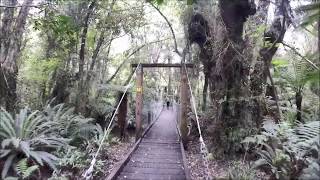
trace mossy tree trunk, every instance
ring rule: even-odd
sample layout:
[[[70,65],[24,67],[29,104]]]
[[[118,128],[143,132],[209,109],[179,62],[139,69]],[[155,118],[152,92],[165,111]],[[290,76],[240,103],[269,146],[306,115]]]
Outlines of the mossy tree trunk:
[[[266,32],[264,36],[267,40],[266,44],[272,45],[261,47],[257,60],[253,63],[253,55],[252,46],[256,45],[254,41],[250,41],[250,39],[243,39],[243,27],[248,17],[256,14],[256,8],[254,2],[249,0],[219,0],[219,7],[220,14],[206,17],[208,14],[196,12],[192,17],[189,26],[189,40],[193,43],[197,43],[200,47],[200,57],[205,68],[208,68],[209,76],[208,80],[210,92],[210,96],[216,112],[215,121],[215,137],[212,137],[212,141],[216,144],[222,145],[221,149],[226,153],[239,151],[241,146],[240,142],[243,138],[253,133],[259,125],[265,112],[264,96],[267,77],[270,76],[269,70],[272,58],[277,50],[277,43],[281,42],[287,27],[290,23],[290,7],[287,0],[276,0],[276,6],[275,19],[270,28]],[[267,12],[270,2],[262,0],[259,4],[258,11],[256,18],[255,26],[262,25],[265,21]],[[214,18],[213,24],[210,18]],[[252,97],[257,95],[257,98]]]
[[[0,33],[1,33],[0,38],[0,106],[4,107],[9,111],[14,111],[17,104],[17,95],[16,91],[18,70],[18,60],[21,54],[21,49],[23,40],[23,36],[27,19],[29,12],[30,6],[34,0],[25,0],[22,5],[17,16],[15,16],[15,12],[14,8],[8,7],[4,9],[3,15],[0,19],[2,25]],[[8,6],[13,6],[17,5],[17,0],[8,0],[3,3]]]

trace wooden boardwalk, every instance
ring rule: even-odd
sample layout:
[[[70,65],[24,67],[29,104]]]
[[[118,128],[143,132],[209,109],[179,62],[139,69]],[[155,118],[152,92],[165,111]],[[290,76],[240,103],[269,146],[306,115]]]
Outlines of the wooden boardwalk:
[[[163,110],[159,118],[147,132],[143,138],[138,143],[132,152],[118,169],[118,172],[116,172],[107,179],[115,179],[122,180],[126,179],[135,180],[181,180],[190,179],[185,164],[185,160],[184,151],[181,143],[180,143],[176,125],[176,111],[172,110]]]

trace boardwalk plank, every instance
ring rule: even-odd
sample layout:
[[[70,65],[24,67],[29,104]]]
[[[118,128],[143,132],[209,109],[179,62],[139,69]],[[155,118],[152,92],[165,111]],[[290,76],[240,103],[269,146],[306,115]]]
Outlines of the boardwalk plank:
[[[147,133],[141,140],[140,143],[130,157],[127,162],[119,173],[117,179],[121,180],[127,179],[134,180],[183,180],[187,179],[184,167],[183,157],[180,144],[179,137],[177,132],[175,120],[175,116],[172,110],[167,110],[162,113],[159,119],[151,128]]]
[[[172,164],[168,163],[146,163],[136,162],[132,163],[134,162],[130,162],[126,165],[132,167],[149,168],[157,168],[161,169],[159,168],[166,169],[179,169],[183,168],[183,164],[179,163],[170,163]]]
[[[175,159],[171,159],[167,158],[167,159],[160,158],[156,159],[156,158],[151,159],[147,158],[131,158],[130,161],[132,162],[136,162],[151,163],[176,163],[180,164],[178,163],[183,163],[181,159],[177,160]]]
[[[127,173],[121,173],[119,177],[117,178],[120,180],[185,180],[185,176],[183,175],[159,175],[145,174]]]
[[[150,168],[144,168],[134,167],[126,166],[123,170],[122,172],[127,173],[145,174],[162,175],[184,175],[184,173],[183,168],[177,169],[168,169]]]
[[[176,155],[177,154],[152,154],[140,153],[136,153],[131,157],[141,157],[153,159],[154,158],[159,158],[174,159],[181,159],[181,158],[180,154]]]

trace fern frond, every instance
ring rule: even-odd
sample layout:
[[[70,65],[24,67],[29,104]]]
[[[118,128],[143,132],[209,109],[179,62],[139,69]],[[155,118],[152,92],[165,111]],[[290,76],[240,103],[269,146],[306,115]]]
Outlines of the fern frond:
[[[16,168],[18,173],[22,178],[23,179],[27,178],[35,171],[40,167],[38,165],[34,165],[29,167],[27,162],[27,158],[23,158],[25,159],[20,160],[17,165]]]
[[[6,111],[2,109],[0,111],[1,122],[0,123],[1,126],[0,127],[1,136],[0,138],[4,138],[15,137],[16,135],[14,127],[14,121],[11,115]]]
[[[319,1],[315,1],[310,4],[301,6],[296,10],[299,12],[307,13],[307,14],[302,23],[301,26],[305,26],[311,24],[315,22],[319,19],[320,15],[320,3]]]
[[[3,166],[3,168],[1,174],[2,179],[4,179],[6,176],[9,170],[12,165],[13,161],[15,157],[14,153],[13,155],[10,155],[6,160]]]
[[[318,151],[320,151],[319,140],[320,125],[320,121],[310,121],[312,122],[308,122],[305,124],[299,123],[296,128],[294,128],[291,132],[290,130],[287,139],[288,137],[288,144],[293,152],[294,152],[300,156],[303,157],[309,153],[314,147]]]
[[[30,177],[30,175],[34,172],[39,169],[39,166],[38,165],[34,165],[32,166],[27,168],[25,172],[24,170],[23,177],[22,178],[24,179]]]

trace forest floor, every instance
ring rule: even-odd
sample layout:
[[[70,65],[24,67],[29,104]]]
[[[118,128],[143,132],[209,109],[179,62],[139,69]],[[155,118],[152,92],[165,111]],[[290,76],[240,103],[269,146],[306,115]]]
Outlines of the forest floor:
[[[200,150],[200,144],[197,140],[189,142],[188,146],[188,150],[184,152],[186,152],[187,163],[188,167],[191,177],[192,180],[205,179],[206,177],[207,172]],[[228,174],[228,170],[230,162],[229,162],[225,160],[211,160],[208,165],[209,171],[211,177],[221,178],[225,178]]]
[[[107,178],[113,169],[117,167],[117,163],[121,161],[127,154],[132,148],[135,141],[134,137],[130,136],[127,140],[121,141],[116,138],[114,140],[110,141],[108,145],[104,146],[101,150],[98,160],[102,160],[96,162],[95,168],[96,174],[93,175],[93,179],[102,180]],[[83,160],[79,159],[69,165],[64,167],[55,175],[49,180],[65,179],[76,180],[81,179],[83,174],[87,169],[90,165],[91,160],[91,156],[89,157],[85,156]],[[51,173],[47,172],[47,180]],[[91,154],[96,151],[96,149],[91,152]],[[74,152],[75,154],[80,153],[78,152]],[[83,152],[86,153],[88,152]]]
[[[131,149],[133,146],[135,142],[135,138],[134,137],[130,137],[127,141],[121,142],[117,144],[111,145],[108,149],[106,153],[108,154],[108,158],[104,168],[105,178],[108,177],[112,170],[117,167],[117,163],[123,159]]]
[[[264,180],[269,178],[265,173],[255,169],[251,168],[250,164],[252,165],[254,161],[243,161],[243,155],[234,156],[230,157],[228,155],[224,155],[218,156],[212,151],[208,158],[208,167],[204,164],[204,160],[200,151],[199,135],[197,134],[197,130],[193,130],[193,131],[189,137],[188,149],[185,151],[186,153],[187,164],[190,174],[192,180],[199,180],[206,179],[207,175],[216,179],[229,179],[230,174],[234,179],[251,179],[255,179]],[[212,120],[206,116],[201,119],[202,127],[210,127]],[[206,145],[210,144],[209,140],[206,140],[205,137],[209,137],[211,136],[207,130],[203,130],[203,135]]]
[[[266,180],[270,177],[265,173],[258,170],[248,169],[249,163],[251,164],[254,162],[244,161],[243,163],[243,159],[239,157],[237,158],[231,158],[225,157],[221,159],[215,159],[212,157],[209,158],[208,163],[208,171],[205,163],[204,165],[204,160],[200,151],[200,144],[197,137],[188,143],[188,149],[184,152],[186,152],[186,156],[188,169],[192,180],[201,180],[206,179],[209,170],[209,176],[215,179],[229,179],[230,172],[233,171],[233,179],[242,179],[246,178],[249,179]],[[238,169],[235,171],[231,169]]]

